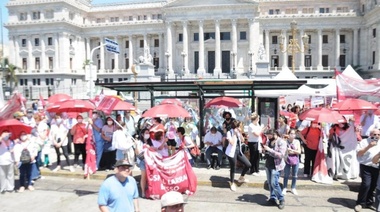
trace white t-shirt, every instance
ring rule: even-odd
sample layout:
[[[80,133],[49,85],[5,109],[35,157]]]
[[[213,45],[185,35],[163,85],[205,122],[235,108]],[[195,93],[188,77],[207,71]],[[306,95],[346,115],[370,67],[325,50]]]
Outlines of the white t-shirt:
[[[168,148],[167,144],[165,144],[163,149],[159,150],[158,148],[157,151],[158,153],[165,157],[169,156],[168,149]],[[157,148],[161,146],[163,144],[161,143],[166,141],[158,141],[153,139],[152,139],[152,141],[153,147]]]
[[[189,136],[185,136],[184,139],[184,146],[188,146],[192,144],[193,144],[193,143],[190,137]],[[188,157],[188,159],[192,159],[191,155],[188,148],[186,148],[184,149]],[[180,142],[179,144],[181,147],[182,141],[180,138],[179,141],[180,139],[179,143]]]
[[[372,114],[372,116],[368,116],[365,121],[364,125],[362,127],[361,135],[364,136],[369,136],[370,134],[370,130],[369,130],[371,126],[371,125],[375,124],[379,122],[379,118],[376,115]],[[360,119],[360,124],[364,119],[365,115],[362,115]]]
[[[221,143],[222,138],[222,134],[218,131],[214,134],[213,134],[210,132],[209,132],[205,135],[204,142],[210,142],[214,145],[219,143],[220,141]],[[222,150],[222,145],[220,145],[216,147],[219,149]],[[208,146],[206,150],[209,148]]]
[[[248,127],[248,142],[259,142],[260,140],[260,136],[255,136],[253,132],[255,132],[260,133],[262,129],[262,128],[263,127],[258,124],[256,125],[252,123],[250,123]]]
[[[378,165],[372,163],[372,159],[380,150],[380,142],[378,142],[377,145],[372,147],[367,151],[361,157],[357,157],[359,163],[367,166],[371,166],[377,168],[378,168]],[[356,152],[357,152],[363,149],[368,146],[370,142],[370,138],[368,138],[360,141],[357,147]]]

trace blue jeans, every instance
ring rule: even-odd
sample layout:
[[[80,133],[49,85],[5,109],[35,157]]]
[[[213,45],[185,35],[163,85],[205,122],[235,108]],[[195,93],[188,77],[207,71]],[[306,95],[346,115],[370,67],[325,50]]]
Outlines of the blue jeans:
[[[282,191],[280,185],[279,186],[280,171],[274,170],[276,169],[271,169],[265,168],[267,177],[267,181],[270,192],[270,199],[274,199],[274,200],[278,199],[279,201],[284,200],[284,196],[282,195]]]
[[[283,186],[284,188],[288,188],[287,187],[290,171],[291,168],[292,170],[292,180],[291,189],[295,189],[296,187],[296,183],[298,172],[299,167],[299,163],[295,164],[297,165],[292,165],[286,164],[284,171],[284,175]]]
[[[380,190],[378,189],[376,189],[375,204],[376,211],[380,211]]]
[[[19,167],[20,173],[19,179],[20,181],[20,186],[23,187],[27,187],[31,185],[32,185],[32,181],[31,174],[32,164],[28,163],[30,164],[21,164],[20,169]],[[26,181],[26,185],[25,183]]]
[[[104,143],[103,139],[98,139],[100,140],[96,140],[96,163],[98,169],[99,167],[102,156],[103,152],[103,147]]]

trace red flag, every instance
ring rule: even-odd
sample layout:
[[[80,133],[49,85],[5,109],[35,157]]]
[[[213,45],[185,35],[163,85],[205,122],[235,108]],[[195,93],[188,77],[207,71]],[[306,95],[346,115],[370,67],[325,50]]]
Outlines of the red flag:
[[[39,97],[40,101],[42,106],[44,107],[46,104],[46,102],[45,102],[43,97],[42,96],[40,92]]]
[[[23,101],[25,101],[25,98],[20,94],[19,93],[15,93],[7,103],[1,108],[0,109],[0,120],[4,120],[13,118],[13,114],[18,111],[20,110],[23,105]]]
[[[335,76],[336,84],[337,98],[338,104],[341,101],[345,100],[346,98],[344,94],[341,90],[341,87],[339,79],[338,79],[339,77],[338,76],[342,73],[338,73],[340,72],[336,69],[335,70]]]
[[[326,160],[324,152],[323,141],[323,134],[322,132],[320,138],[319,142],[317,154],[316,153],[314,168],[312,176],[312,181],[314,181],[318,183],[331,184],[333,183],[333,179],[328,174],[328,172]]]
[[[106,114],[110,114],[119,101],[122,101],[118,98],[113,96],[104,96],[99,103],[98,107],[97,105],[97,110],[101,110],[102,111]]]

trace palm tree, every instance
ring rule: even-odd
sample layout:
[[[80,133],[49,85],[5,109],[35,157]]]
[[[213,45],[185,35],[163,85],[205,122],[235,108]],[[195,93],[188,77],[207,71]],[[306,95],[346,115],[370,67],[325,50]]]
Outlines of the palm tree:
[[[18,80],[16,74],[16,70],[19,69],[18,67],[12,64],[10,64],[8,58],[4,58],[4,60],[2,64],[5,65],[2,67],[6,67],[6,72],[5,79],[8,84],[9,82],[9,86],[11,90],[12,92],[13,90],[13,84],[14,82],[16,87],[18,84]]]

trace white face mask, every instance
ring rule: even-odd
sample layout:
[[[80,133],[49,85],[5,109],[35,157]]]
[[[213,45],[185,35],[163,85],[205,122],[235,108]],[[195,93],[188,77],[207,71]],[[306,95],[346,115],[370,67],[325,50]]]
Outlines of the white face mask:
[[[96,119],[98,117],[97,114],[93,114],[92,117],[94,119]]]
[[[144,139],[149,139],[150,137],[150,135],[148,134],[144,134]]]
[[[108,126],[109,125],[112,125],[113,123],[113,121],[107,121]]]
[[[62,119],[56,119],[56,123],[59,124],[61,124],[62,123]]]
[[[297,137],[293,134],[289,134],[289,138],[295,139],[293,138]]]

